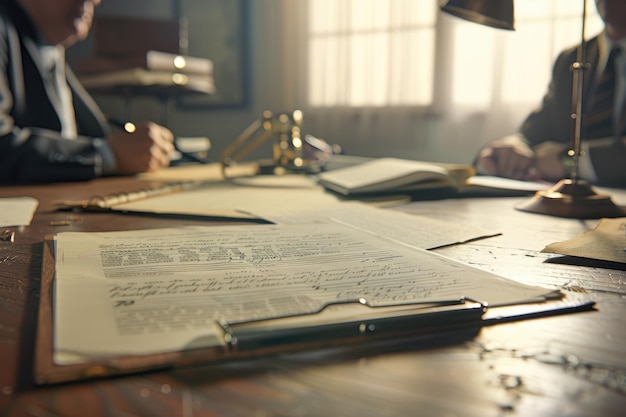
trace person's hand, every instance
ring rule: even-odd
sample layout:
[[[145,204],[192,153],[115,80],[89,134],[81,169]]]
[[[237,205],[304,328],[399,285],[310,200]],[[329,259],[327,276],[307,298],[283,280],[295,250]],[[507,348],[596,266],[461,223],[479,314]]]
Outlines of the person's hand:
[[[137,124],[135,131],[131,133],[123,131],[112,134],[107,140],[116,160],[116,172],[120,174],[133,174],[150,171],[154,171],[169,165],[170,161],[170,153],[174,151],[174,147],[173,143],[174,137],[170,130],[157,124],[149,122]]]
[[[534,171],[535,153],[520,137],[513,136],[492,142],[489,146],[483,149],[479,154],[476,161],[479,172],[483,174],[498,176],[523,180],[537,179],[535,169]]]
[[[545,142],[534,147],[535,155],[535,159],[534,166],[537,179],[552,181],[556,181],[567,176],[562,161],[562,155],[568,147],[567,145],[561,143],[551,142]]]

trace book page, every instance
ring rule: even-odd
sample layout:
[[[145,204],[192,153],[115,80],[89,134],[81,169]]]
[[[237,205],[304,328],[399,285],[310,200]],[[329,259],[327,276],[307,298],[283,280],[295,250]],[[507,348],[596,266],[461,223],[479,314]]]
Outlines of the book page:
[[[395,158],[379,158],[353,166],[320,173],[318,177],[320,183],[328,188],[346,195],[355,193],[384,192],[402,190],[412,190],[422,188],[449,187],[456,188],[459,184],[458,180],[461,175],[459,166],[455,166],[454,175],[450,175],[449,171],[441,165],[433,163]],[[465,177],[473,174],[473,169],[468,165]]]
[[[55,362],[74,363],[126,354],[145,354],[221,345],[224,339],[216,320],[231,322],[273,318],[316,312],[331,303],[357,301],[377,306],[458,301],[465,297],[495,305],[500,305],[539,300],[556,295],[553,291],[520,284],[424,250],[413,248],[339,224],[308,224],[199,227],[137,231],[91,233],[65,232],[56,236],[56,268],[54,310]]]
[[[464,185],[460,190],[461,192],[484,191],[494,191],[494,195],[499,191],[504,192],[508,191],[513,192],[518,192],[518,194],[530,194],[542,190],[546,190],[553,186],[553,183],[534,181],[526,181],[487,175],[477,175],[469,177],[465,180]]]

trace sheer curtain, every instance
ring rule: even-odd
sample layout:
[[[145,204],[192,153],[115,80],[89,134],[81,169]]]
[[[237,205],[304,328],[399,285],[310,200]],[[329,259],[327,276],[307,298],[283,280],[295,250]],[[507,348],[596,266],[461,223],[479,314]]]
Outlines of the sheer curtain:
[[[552,62],[559,51],[580,41],[582,0],[520,0],[516,2],[516,32],[508,32],[480,26],[441,14],[436,0],[278,0],[273,7],[265,9],[271,37],[280,47],[273,59],[281,64],[267,79],[274,87],[268,98],[268,104],[287,110],[298,108],[304,110],[306,131],[342,146],[347,153],[368,156],[391,156],[452,162],[469,162],[484,142],[513,132],[529,111],[539,104],[548,84]],[[603,28],[593,3],[589,1],[588,38]]]

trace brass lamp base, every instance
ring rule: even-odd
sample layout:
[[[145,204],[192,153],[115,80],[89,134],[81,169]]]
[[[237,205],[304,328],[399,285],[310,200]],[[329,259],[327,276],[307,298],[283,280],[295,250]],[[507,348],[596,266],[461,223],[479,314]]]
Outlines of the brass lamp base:
[[[518,210],[561,217],[582,219],[613,218],[626,216],[626,207],[616,206],[608,195],[597,194],[587,182],[582,180],[563,179],[548,190],[543,191],[539,191],[530,199],[516,206]]]
[[[292,174],[296,173],[309,174],[318,174],[321,170],[320,165],[312,161],[306,161],[300,158],[300,165],[296,164],[299,160],[284,164],[278,164],[272,160],[258,160],[258,168],[257,175],[282,175],[290,173]]]

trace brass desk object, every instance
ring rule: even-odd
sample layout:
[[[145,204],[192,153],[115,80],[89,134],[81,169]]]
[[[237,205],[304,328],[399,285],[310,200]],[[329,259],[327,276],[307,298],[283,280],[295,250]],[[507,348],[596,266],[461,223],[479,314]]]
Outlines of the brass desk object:
[[[281,174],[287,172],[296,172],[311,173],[319,171],[319,164],[305,155],[305,139],[302,135],[303,112],[298,109],[290,113],[273,114],[270,110],[265,110],[261,118],[254,121],[226,148],[219,160],[226,178],[226,169],[240,161],[267,141],[272,140],[272,160],[259,160],[259,174]]]

